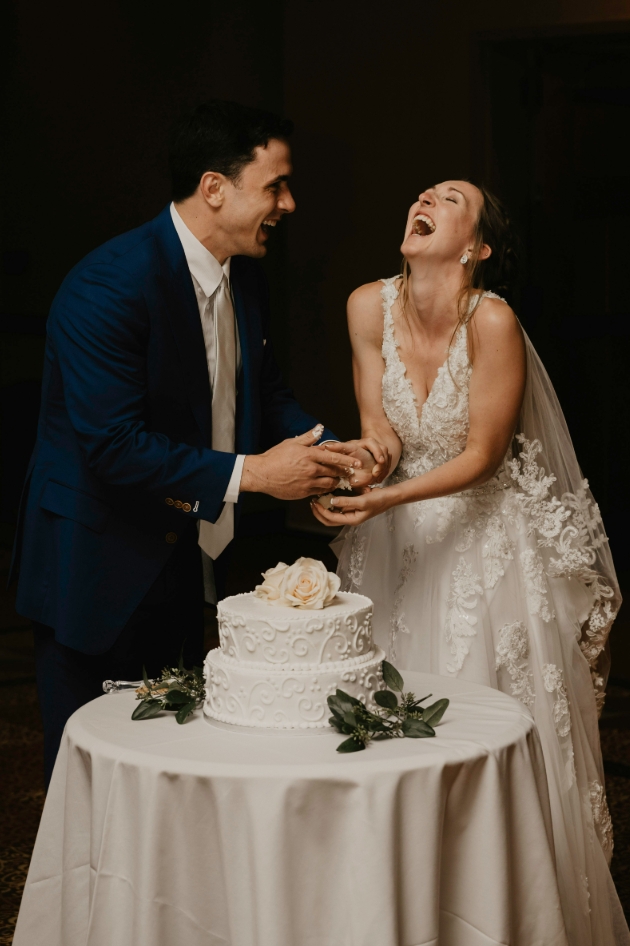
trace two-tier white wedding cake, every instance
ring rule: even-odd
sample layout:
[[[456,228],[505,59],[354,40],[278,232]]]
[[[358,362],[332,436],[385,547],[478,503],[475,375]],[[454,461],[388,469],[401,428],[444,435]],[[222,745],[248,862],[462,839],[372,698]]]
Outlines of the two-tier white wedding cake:
[[[372,602],[362,595],[338,592],[339,578],[327,572],[323,563],[310,559],[299,559],[293,566],[281,564],[263,574],[263,583],[254,592],[225,598],[218,606],[220,647],[208,653],[205,664],[206,682],[205,714],[220,722],[269,729],[306,730],[328,727],[329,711],[326,698],[338,688],[374,707],[373,696],[383,686],[381,667],[385,654],[372,644]]]

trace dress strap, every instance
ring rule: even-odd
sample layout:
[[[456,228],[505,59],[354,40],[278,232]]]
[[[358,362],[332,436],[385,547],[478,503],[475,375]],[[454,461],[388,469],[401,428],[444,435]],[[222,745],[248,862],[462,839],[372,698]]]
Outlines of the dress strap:
[[[401,276],[396,276],[380,280],[384,285],[380,291],[383,307],[383,333],[382,354],[386,363],[396,349],[397,343],[395,339],[392,310],[392,306],[394,302],[398,297],[399,293],[396,282]]]
[[[492,291],[484,291],[482,295],[482,299],[485,298],[491,298],[498,299],[503,302],[507,304],[506,300],[502,297],[496,293]]]
[[[483,299],[488,298],[498,299],[506,303],[505,299],[494,292],[489,290],[481,293],[477,293],[471,298],[467,315],[464,324],[467,324],[474,313],[476,309]]]

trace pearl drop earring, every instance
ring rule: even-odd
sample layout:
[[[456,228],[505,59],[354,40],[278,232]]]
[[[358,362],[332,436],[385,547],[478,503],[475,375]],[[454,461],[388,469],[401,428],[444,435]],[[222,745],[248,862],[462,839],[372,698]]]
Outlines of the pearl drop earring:
[[[466,264],[468,261],[468,256],[469,255],[465,254],[461,257],[460,262],[462,264]]]

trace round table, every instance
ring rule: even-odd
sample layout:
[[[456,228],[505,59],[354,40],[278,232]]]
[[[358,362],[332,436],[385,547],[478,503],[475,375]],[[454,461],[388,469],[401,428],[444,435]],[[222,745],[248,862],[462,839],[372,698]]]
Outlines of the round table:
[[[567,946],[556,883],[544,764],[534,723],[524,705],[498,691],[452,679],[405,672],[405,685],[419,695],[449,696],[451,703],[433,739],[375,742],[366,751],[345,755],[334,751],[342,738],[332,731],[312,734],[257,733],[214,727],[200,713],[180,727],[171,713],[148,721],[132,721],[133,693],[106,695],[82,707],[67,724],[37,838],[14,939],[16,946],[347,946]]]

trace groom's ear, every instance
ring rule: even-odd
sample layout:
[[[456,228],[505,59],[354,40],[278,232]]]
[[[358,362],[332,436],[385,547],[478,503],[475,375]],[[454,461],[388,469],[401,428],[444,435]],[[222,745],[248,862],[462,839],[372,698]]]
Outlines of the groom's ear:
[[[224,175],[218,172],[210,171],[204,173],[200,180],[199,189],[204,199],[211,207],[216,208],[221,207],[225,200],[225,187],[227,179]]]

